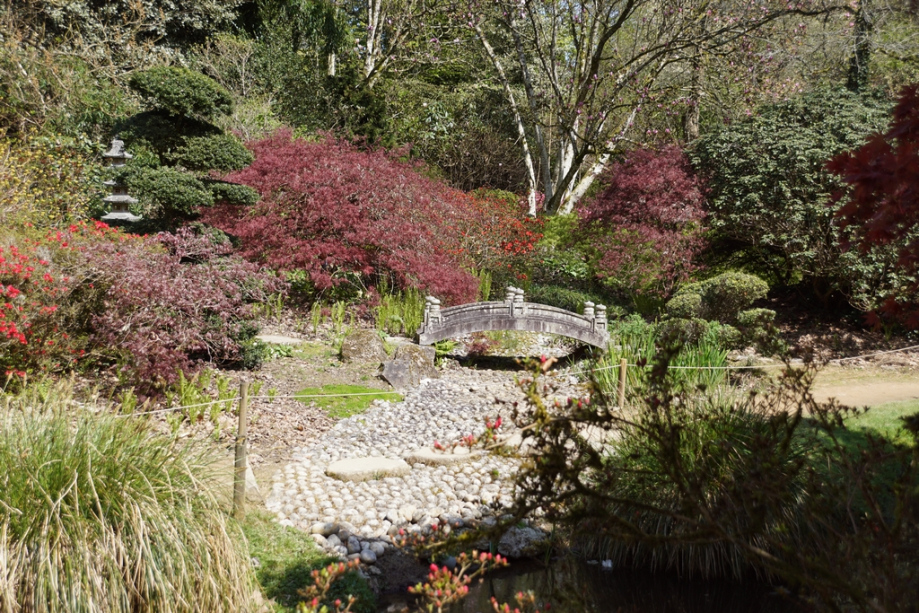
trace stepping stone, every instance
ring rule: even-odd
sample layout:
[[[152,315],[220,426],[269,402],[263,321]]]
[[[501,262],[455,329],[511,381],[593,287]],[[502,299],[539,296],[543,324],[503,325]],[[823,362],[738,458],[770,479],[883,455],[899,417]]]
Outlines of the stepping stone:
[[[281,345],[298,345],[304,343],[303,339],[289,337],[278,335],[266,335],[257,335],[255,338],[265,343]]]
[[[357,482],[381,479],[387,477],[396,477],[406,475],[411,471],[411,467],[403,461],[379,457],[369,457],[365,458],[352,458],[337,461],[329,465],[326,471],[326,475],[339,480]]]
[[[471,450],[466,447],[458,447],[454,450],[441,451],[430,448],[422,448],[407,454],[404,458],[408,464],[422,463],[428,465],[451,465],[469,461],[482,456],[484,452],[480,450]]]

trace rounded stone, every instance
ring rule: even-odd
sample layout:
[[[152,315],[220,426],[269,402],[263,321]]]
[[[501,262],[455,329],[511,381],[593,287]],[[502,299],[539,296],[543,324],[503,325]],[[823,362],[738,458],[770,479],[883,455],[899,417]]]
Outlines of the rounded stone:
[[[332,534],[338,531],[338,526],[333,523],[320,522],[313,524],[309,530],[311,534],[327,537]]]
[[[356,537],[352,536],[347,541],[347,549],[349,554],[358,553],[362,550],[360,542]]]

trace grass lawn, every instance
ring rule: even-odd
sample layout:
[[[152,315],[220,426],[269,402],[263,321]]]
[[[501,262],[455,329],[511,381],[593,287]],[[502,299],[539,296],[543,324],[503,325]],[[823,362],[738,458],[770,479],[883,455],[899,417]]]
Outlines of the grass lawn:
[[[903,430],[901,417],[919,412],[919,400],[904,401],[888,403],[871,408],[866,412],[850,418],[846,421],[848,426],[856,429],[876,431],[885,435],[895,441],[910,445],[912,439],[908,433]]]
[[[242,525],[243,531],[249,543],[249,555],[259,561],[256,575],[265,597],[275,600],[277,613],[293,613],[298,602],[304,600],[297,592],[312,583],[311,571],[324,567],[337,560],[322,552],[307,533],[300,530],[279,525],[270,513],[256,511],[248,514]],[[364,580],[355,573],[349,573],[335,583],[327,598],[330,603],[337,598],[346,599],[350,593],[359,598],[352,610],[356,613],[372,613],[375,609],[375,598]]]
[[[389,392],[364,386],[352,385],[331,384],[320,387],[305,388],[296,394],[297,399],[305,403],[313,402],[318,406],[326,411],[331,418],[341,419],[361,413],[367,409],[374,400],[381,399],[397,402],[402,400],[402,396],[395,392]],[[334,396],[341,394],[366,394],[355,396]]]

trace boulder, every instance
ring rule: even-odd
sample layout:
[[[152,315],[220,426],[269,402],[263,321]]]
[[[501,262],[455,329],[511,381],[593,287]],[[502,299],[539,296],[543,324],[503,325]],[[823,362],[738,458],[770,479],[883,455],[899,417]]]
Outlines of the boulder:
[[[375,330],[358,328],[346,335],[342,342],[341,355],[342,360],[348,362],[371,363],[380,363],[387,359],[383,341]]]
[[[416,385],[420,382],[420,377],[413,376],[413,371],[411,363],[405,360],[391,360],[383,363],[382,377],[395,389],[400,391],[404,391]]]
[[[497,548],[499,553],[509,558],[519,558],[531,556],[537,554],[544,545],[546,538],[546,534],[540,530],[530,527],[522,527],[514,526],[507,531],[501,538]]]
[[[412,343],[405,343],[397,347],[393,360],[383,363],[383,376],[395,389],[404,390],[419,385],[423,378],[438,378],[439,374],[434,364],[435,356],[435,351],[433,347],[425,347]]]
[[[434,346],[422,346],[412,343],[405,343],[398,346],[393,359],[400,360],[405,360],[411,362],[415,371],[422,377],[431,378],[439,378],[439,373],[435,366],[435,362],[436,352]]]

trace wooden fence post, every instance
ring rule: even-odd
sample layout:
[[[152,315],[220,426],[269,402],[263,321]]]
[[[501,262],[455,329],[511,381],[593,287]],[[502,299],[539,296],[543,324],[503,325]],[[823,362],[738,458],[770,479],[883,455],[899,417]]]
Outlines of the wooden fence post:
[[[627,362],[626,358],[621,358],[620,362],[619,375],[618,398],[618,405],[620,410],[624,410],[625,398],[625,392],[627,372]]]
[[[247,468],[247,415],[248,393],[248,383],[244,381],[240,384],[238,424],[235,446],[235,465],[233,503],[233,516],[241,522],[245,517],[246,474]]]

